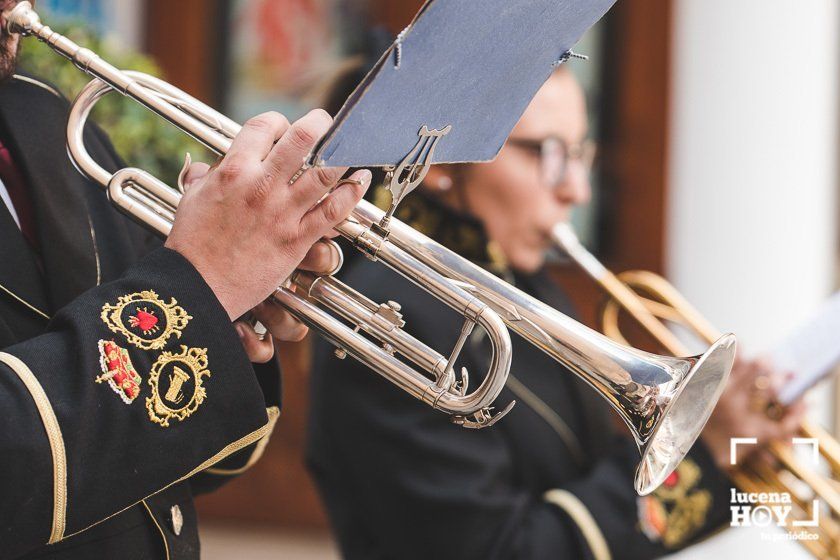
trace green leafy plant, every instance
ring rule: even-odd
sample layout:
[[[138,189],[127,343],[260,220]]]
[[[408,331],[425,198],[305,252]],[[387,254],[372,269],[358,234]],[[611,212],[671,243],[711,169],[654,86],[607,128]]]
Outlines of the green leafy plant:
[[[129,165],[147,170],[173,186],[183,165],[184,154],[189,151],[195,159],[208,160],[211,156],[205,148],[165,121],[137,103],[118,94],[110,94],[97,104],[93,112],[93,120],[107,132],[118,152]],[[70,62],[52,52],[50,48],[38,41],[23,41],[20,62],[20,67],[24,72],[43,79],[55,86],[69,99],[73,99],[91,79]],[[60,33],[66,35],[79,44],[89,48],[119,68],[139,71],[161,77],[161,71],[151,58],[124,48],[102,39],[86,29],[84,25],[74,25],[66,22],[53,27]]]

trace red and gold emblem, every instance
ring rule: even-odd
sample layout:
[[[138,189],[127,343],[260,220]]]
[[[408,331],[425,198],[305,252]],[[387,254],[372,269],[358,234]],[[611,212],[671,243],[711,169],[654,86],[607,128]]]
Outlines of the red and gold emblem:
[[[211,373],[208,369],[207,349],[189,348],[182,345],[180,353],[163,352],[152,367],[148,381],[151,388],[151,396],[146,398],[146,406],[150,419],[163,427],[169,427],[171,420],[182,421],[193,414],[206,397],[206,391],[203,385],[203,378],[210,377]]]
[[[640,529],[651,541],[660,542],[669,549],[679,548],[696,535],[706,522],[712,499],[708,490],[697,488],[702,476],[700,467],[688,457],[678,467],[655,492],[650,495],[638,498],[637,503]]]
[[[142,379],[132,364],[127,350],[118,346],[114,341],[108,341],[100,340],[98,344],[100,353],[100,364],[103,373],[94,380],[98,383],[108,382],[109,386],[115,391],[126,404],[131,404],[140,393]]]
[[[170,337],[174,334],[178,339],[191,318],[174,298],[167,304],[152,290],[121,296],[115,304],[104,304],[101,317],[110,330],[126,337],[129,343],[145,350],[162,349]]]

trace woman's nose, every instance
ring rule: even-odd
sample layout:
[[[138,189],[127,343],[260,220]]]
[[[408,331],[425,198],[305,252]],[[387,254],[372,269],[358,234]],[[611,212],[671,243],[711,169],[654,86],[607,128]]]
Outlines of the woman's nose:
[[[572,160],[568,164],[564,179],[555,190],[555,195],[562,203],[575,206],[587,204],[591,198],[591,187],[589,177],[589,170],[583,163],[577,160]]]

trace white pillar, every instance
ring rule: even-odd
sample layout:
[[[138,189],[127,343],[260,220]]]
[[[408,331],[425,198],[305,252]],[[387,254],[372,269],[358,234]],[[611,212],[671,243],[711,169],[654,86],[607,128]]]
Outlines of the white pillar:
[[[676,0],[673,30],[672,83],[667,221],[667,273],[679,289],[719,328],[736,332],[747,354],[762,351],[806,317],[830,293],[836,282],[837,211],[838,42],[840,38],[840,2],[827,0]],[[702,549],[685,553],[681,558],[717,557],[723,559],[744,557],[793,558],[800,550],[792,544],[763,542],[758,533],[732,529],[704,544]],[[828,399],[823,398],[816,411],[824,421]]]

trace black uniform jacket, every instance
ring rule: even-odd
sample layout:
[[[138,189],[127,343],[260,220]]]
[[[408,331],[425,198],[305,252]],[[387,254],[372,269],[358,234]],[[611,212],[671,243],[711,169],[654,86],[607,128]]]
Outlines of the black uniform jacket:
[[[196,270],[176,252],[159,247],[146,255],[151,237],[111,207],[100,187],[82,178],[67,158],[64,139],[68,105],[51,87],[25,76],[0,85],[0,136],[24,174],[37,221],[40,259],[25,241],[4,204],[0,204],[0,538],[0,558],[199,558],[193,493],[215,487],[250,464],[261,451],[279,411],[279,373],[274,365],[260,373],[261,386],[225,311]],[[102,133],[92,128],[87,133],[90,153],[107,168],[116,167],[118,159]]]
[[[344,555],[350,560],[470,559],[650,558],[684,546],[720,526],[728,512],[728,481],[717,469],[701,444],[654,495],[638,499],[633,489],[633,474],[640,455],[626,432],[614,434],[608,404],[568,370],[514,334],[512,373],[499,401],[499,408],[516,398],[516,407],[494,426],[476,432],[450,424],[446,416],[398,390],[350,358],[338,361],[324,342],[317,345],[312,381],[312,403],[308,442],[308,462],[322,494]],[[358,258],[342,279],[377,301],[395,300],[401,304],[407,330],[446,356],[454,345],[463,320],[420,289],[381,265]],[[489,261],[483,232],[477,224],[416,195],[404,202],[401,219],[479,263]],[[532,276],[511,278],[519,287],[565,313],[570,311],[569,302],[544,272]],[[473,379],[485,373],[488,349],[481,335],[475,335],[461,358]]]

